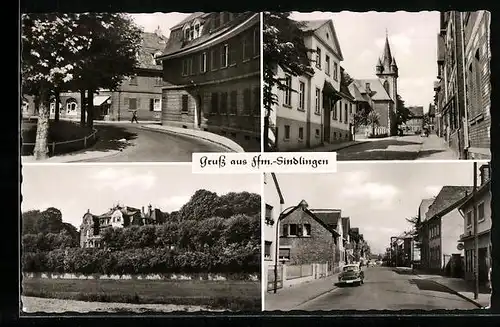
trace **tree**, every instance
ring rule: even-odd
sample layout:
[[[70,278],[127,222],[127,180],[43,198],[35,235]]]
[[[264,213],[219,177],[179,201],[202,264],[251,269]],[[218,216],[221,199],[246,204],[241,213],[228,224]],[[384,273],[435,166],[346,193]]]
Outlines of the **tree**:
[[[405,105],[405,103],[401,96],[398,93],[397,97],[396,112],[396,118],[397,126],[400,126],[406,123],[412,116],[412,114],[410,110]]]
[[[375,128],[380,125],[380,115],[375,111],[373,110],[369,112],[366,118],[367,124],[367,125],[371,126],[372,130],[372,136],[375,136]]]
[[[417,216],[412,216],[414,217],[406,218],[407,223],[408,221],[412,226],[410,233],[414,240],[416,240],[415,245],[416,248],[420,248],[421,233],[421,229],[422,225],[420,218]]]
[[[299,76],[312,71],[308,54],[311,50],[307,49],[304,43],[304,34],[302,29],[303,23],[298,22],[290,19],[290,12],[264,12],[263,17],[263,52],[264,58],[263,77],[264,81],[263,94],[263,101],[265,113],[264,122],[264,141],[265,151],[269,151],[275,146],[270,141],[269,135],[270,125],[270,114],[272,110],[272,106],[278,103],[278,98],[275,93],[275,89],[281,90],[288,90],[283,78],[276,74],[279,67],[287,74],[294,76]]]
[[[49,112],[50,91],[57,89],[61,85],[67,83],[72,80],[80,62],[78,58],[79,53],[88,47],[91,40],[85,36],[77,33],[78,26],[75,22],[79,14],[59,14],[51,13],[47,14],[22,14],[22,34],[21,38],[22,44],[22,62],[21,66],[22,72],[22,87],[31,92],[36,92],[39,100],[37,131],[34,152],[35,160],[45,159],[48,155],[48,135],[50,110]]]
[[[182,206],[179,211],[180,219],[183,220],[201,220],[206,218],[210,218],[214,215],[215,211],[220,205],[220,199],[218,195],[214,192],[208,191],[209,190],[200,189],[195,192],[189,201],[189,202]]]
[[[344,70],[341,70],[341,83],[346,86],[348,86],[354,81],[352,77]]]

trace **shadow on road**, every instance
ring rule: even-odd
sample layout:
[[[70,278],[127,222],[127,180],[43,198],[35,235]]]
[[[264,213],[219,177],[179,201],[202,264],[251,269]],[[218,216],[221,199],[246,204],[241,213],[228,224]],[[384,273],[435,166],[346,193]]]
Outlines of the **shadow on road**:
[[[386,149],[390,146],[401,146],[414,145],[418,145],[422,143],[420,142],[416,142],[399,140],[395,139],[388,139],[390,140],[372,141],[368,143],[364,143],[365,145],[368,144],[370,145],[370,149]]]
[[[102,126],[97,126],[99,139],[95,145],[90,149],[97,151],[103,151],[122,150],[131,145],[128,142],[137,138],[137,134],[129,131],[127,129],[120,126],[106,125],[107,126],[101,125]]]
[[[440,299],[451,300],[459,302],[463,302],[463,300],[462,299],[458,297],[454,298],[447,297],[434,295],[424,294],[415,292],[411,292],[395,290],[383,290],[386,292],[396,293],[413,295],[417,296],[430,297]],[[445,292],[449,294],[454,294],[449,292]]]
[[[392,271],[398,274],[403,275],[414,275],[414,272],[410,269],[392,269]]]
[[[417,152],[407,151],[398,151],[378,150],[374,151],[360,150],[362,151],[347,153],[337,152],[337,159],[342,161],[349,160],[415,160],[418,154]]]
[[[440,292],[451,294],[457,294],[448,288],[434,281],[426,279],[411,279],[409,280],[410,284],[416,285],[420,290],[426,290]]]

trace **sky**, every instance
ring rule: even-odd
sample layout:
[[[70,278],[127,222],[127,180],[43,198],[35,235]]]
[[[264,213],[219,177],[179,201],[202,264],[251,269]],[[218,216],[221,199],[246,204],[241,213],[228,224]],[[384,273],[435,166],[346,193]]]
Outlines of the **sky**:
[[[167,212],[175,211],[188,201],[195,191],[203,188],[221,195],[225,193],[246,191],[261,194],[261,179],[259,174],[218,175],[212,174],[191,174],[192,167],[188,164],[180,165],[149,165],[145,164],[128,166],[120,165],[23,165],[23,173],[22,190],[23,200],[21,207],[23,212],[32,209],[44,210],[49,207],[61,209],[63,221],[68,222],[79,228],[83,215],[89,210],[94,214],[102,214],[108,211],[114,204],[118,203],[137,208],[146,207],[150,204]]]
[[[301,13],[293,13],[291,17],[296,20],[332,19],[344,59],[341,65],[351,77],[360,79],[367,78],[375,78],[375,68],[378,59],[382,54],[387,29],[391,51],[397,62],[399,70],[398,91],[407,106],[424,106],[424,111],[428,111],[428,105],[433,102],[434,93],[433,84],[437,75],[437,35],[439,31],[439,11],[414,13],[401,11],[393,13],[382,13],[372,12],[359,13],[343,11],[339,13],[323,12]]]
[[[430,198],[438,194],[442,186],[448,185],[469,186],[473,184],[473,162],[460,162],[440,163],[425,162],[371,163],[357,162],[355,163],[338,163],[338,172],[330,174],[276,174],[285,202],[283,207],[294,206],[304,199],[308,204],[310,209],[342,209],[342,217],[350,217],[351,227],[358,227],[371,248],[372,254],[384,253],[389,244],[391,236],[396,236],[411,229],[411,225],[405,220],[417,215],[419,205],[423,199]]]
[[[164,36],[169,37],[170,33],[170,28],[176,25],[189,15],[189,13],[184,13],[174,12],[172,13],[157,13],[135,14],[131,14],[132,18],[134,19],[135,23],[143,28],[145,32],[153,32],[157,29],[158,25],[162,31]]]

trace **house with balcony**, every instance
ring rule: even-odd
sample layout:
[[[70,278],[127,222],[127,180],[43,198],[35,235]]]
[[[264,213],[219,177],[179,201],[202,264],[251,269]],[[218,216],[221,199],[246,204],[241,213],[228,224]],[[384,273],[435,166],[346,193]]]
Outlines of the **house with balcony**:
[[[102,89],[97,91],[93,97],[94,113],[94,120],[118,121],[131,119],[133,111],[137,111],[139,121],[144,120],[150,120],[160,121],[161,113],[162,67],[161,62],[156,59],[165,47],[167,40],[159,27],[152,33],[143,31],[141,45],[137,54],[137,64],[131,77],[124,79],[116,91]],[[69,119],[80,119],[81,113],[82,97],[80,92],[60,92],[59,101],[59,117]],[[26,95],[23,116],[36,116],[38,107],[35,98]],[[56,103],[54,99],[50,104],[50,118],[56,118]]]
[[[491,178],[490,180],[491,169],[490,164],[480,166],[480,184],[475,193],[469,194],[459,208],[464,217],[463,232],[460,236],[458,241],[463,244],[465,255],[465,280],[470,281],[474,281],[474,250],[474,210],[476,211],[477,219],[478,251],[478,272],[480,284],[486,285],[488,278],[488,271],[491,266],[492,254],[491,227],[492,222],[491,209]]]
[[[466,198],[472,192],[472,187],[468,186],[443,186],[426,213],[426,219],[422,223],[421,227],[423,230],[422,247],[426,249],[426,260],[422,260],[421,265],[422,268],[431,272],[440,273],[450,276],[461,277],[463,273],[463,268],[462,261],[464,253],[457,247],[460,236],[463,232],[463,226],[464,222],[461,214],[459,208],[464,202]]]
[[[261,113],[260,50],[260,14],[251,12],[236,13],[222,12],[195,12],[171,28],[171,33],[163,53],[157,57],[163,64],[162,115],[162,124],[183,128],[198,129],[215,133],[228,137],[241,144],[245,149],[260,150]]]
[[[490,31],[491,13],[481,9],[480,11],[460,13],[463,25],[464,48],[465,76],[465,95],[467,128],[466,128],[468,139],[465,143],[467,159],[491,159],[490,146],[490,132],[491,120],[490,116],[491,102],[491,85],[490,81],[491,71],[490,63],[491,59],[490,40]]]
[[[326,224],[321,212],[309,210],[307,202],[302,200],[299,204],[284,214],[280,223],[279,252],[279,260],[291,265],[299,265],[317,263],[323,264],[327,262],[330,271],[334,271],[338,267],[339,257],[339,246],[342,242],[341,234],[333,226]]]
[[[126,228],[132,226],[157,225],[165,223],[165,214],[160,210],[149,205],[146,212],[143,206],[142,209],[140,209],[128,206],[119,205],[115,205],[106,212],[99,215],[95,215],[90,212],[90,209],[84,214],[80,228],[80,245],[82,248],[95,247],[100,247],[104,246],[101,239],[103,230],[110,227],[117,228]]]

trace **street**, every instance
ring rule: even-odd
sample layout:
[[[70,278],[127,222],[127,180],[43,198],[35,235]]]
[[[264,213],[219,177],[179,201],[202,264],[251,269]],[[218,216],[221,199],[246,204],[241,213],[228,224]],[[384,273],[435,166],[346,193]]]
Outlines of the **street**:
[[[427,137],[422,137],[418,135],[410,135],[398,137],[385,138],[380,140],[369,140],[368,142],[348,147],[337,151],[337,159],[342,161],[353,160],[438,160],[457,159],[454,154],[437,135],[432,134]]]
[[[371,309],[378,310],[397,310],[406,309],[410,310],[465,309],[478,309],[475,305],[450,292],[444,287],[429,280],[421,279],[411,274],[400,274],[387,267],[371,267],[365,269],[365,283],[360,286],[345,286],[336,288],[332,286],[333,290],[298,306],[293,310],[305,310],[309,311],[320,310],[367,310]]]
[[[193,152],[227,152],[227,149],[210,142],[184,136],[164,133],[142,129],[138,125],[126,124],[115,125],[109,124],[103,124],[98,126],[100,140],[91,148],[86,151],[97,152],[105,152],[115,150],[121,150],[116,154],[98,158],[75,160],[71,162],[191,162]]]

